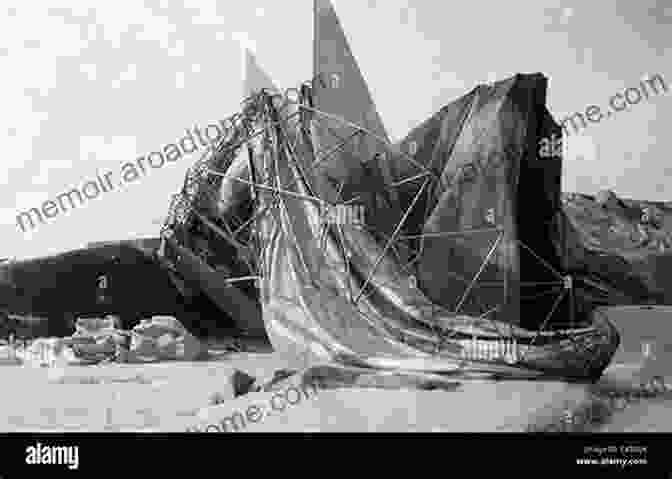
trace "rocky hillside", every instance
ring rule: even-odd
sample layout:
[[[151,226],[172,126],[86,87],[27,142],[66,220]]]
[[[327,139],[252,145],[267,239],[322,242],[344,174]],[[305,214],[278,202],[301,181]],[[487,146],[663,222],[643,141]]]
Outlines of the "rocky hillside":
[[[634,303],[646,302],[672,304],[672,204],[668,203],[624,199],[607,190],[593,196],[571,193],[563,193],[563,208],[567,228],[570,270],[582,272],[596,280],[605,287],[615,289],[608,294],[611,298],[607,303],[624,303],[624,298],[615,299],[621,293]]]

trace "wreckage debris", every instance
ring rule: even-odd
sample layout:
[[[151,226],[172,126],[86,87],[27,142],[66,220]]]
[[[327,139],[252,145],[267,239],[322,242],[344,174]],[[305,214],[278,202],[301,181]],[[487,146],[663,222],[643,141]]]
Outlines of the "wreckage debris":
[[[254,387],[256,380],[253,376],[239,370],[235,370],[230,379],[233,391],[234,397],[238,397],[246,394],[255,390],[256,388]]]
[[[548,162],[536,169],[536,159],[522,153],[536,147],[539,136],[561,132],[546,106],[547,78],[541,74],[519,74],[489,86],[480,86],[450,104],[401,140],[399,151],[392,146],[331,3],[325,0],[315,2],[314,78],[329,78],[331,82],[303,82],[290,110],[278,110],[270,93],[263,89],[247,99],[239,117],[244,125],[191,168],[162,229],[167,262],[195,282],[225,311],[232,311],[249,326],[262,323],[275,352],[303,368],[311,363],[432,372],[521,376],[542,375],[597,379],[609,363],[619,343],[618,333],[606,319],[593,315],[594,306],[582,296],[583,283],[570,281],[574,272],[566,269],[556,205],[560,204],[561,162]],[[366,229],[349,223],[329,231],[320,224],[320,204],[356,206],[366,211]],[[513,359],[481,352],[496,349],[502,333],[522,346],[526,354]],[[252,265],[233,264],[234,250],[252,252]],[[218,218],[206,217],[214,208],[205,208],[200,200],[209,197],[217,204]],[[222,264],[194,244],[221,250]],[[533,132],[537,135],[513,134],[512,123]],[[549,217],[547,222],[520,222],[539,215]],[[255,284],[257,290],[244,292],[243,288]],[[607,193],[603,203],[617,201]],[[477,288],[479,281],[494,288]],[[444,154],[457,148],[460,154]],[[319,160],[320,168],[309,168]]]
[[[40,366],[50,366],[61,363],[70,364],[94,364],[104,362],[139,363],[162,361],[192,361],[205,358],[208,349],[175,318],[166,316],[155,316],[138,324],[130,331],[118,329],[118,319],[114,317],[79,319],[76,324],[76,332],[70,336],[62,338],[40,338],[26,346],[15,351],[17,357],[25,364]]]
[[[397,389],[455,391],[461,388],[462,382],[436,374],[399,370],[383,373],[366,368],[326,364],[309,367],[301,371],[282,369],[274,371],[273,377],[269,380],[254,377],[240,370],[235,369],[229,380],[231,384],[234,398],[240,397],[253,392],[268,392],[279,391],[287,387],[291,383],[299,383],[302,388],[317,387],[321,389]],[[210,405],[222,404],[230,399],[218,391],[210,397]]]

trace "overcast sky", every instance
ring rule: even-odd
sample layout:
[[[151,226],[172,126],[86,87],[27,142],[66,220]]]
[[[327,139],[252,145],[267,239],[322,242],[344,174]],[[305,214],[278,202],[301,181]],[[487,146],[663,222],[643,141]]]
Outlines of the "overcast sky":
[[[130,161],[182,138],[185,128],[207,124],[234,113],[241,96],[240,39],[250,38],[260,63],[280,87],[290,87],[312,76],[312,0],[220,2],[214,0],[125,2],[82,1],[48,2],[9,0],[0,7],[0,71],[3,75],[0,96],[0,138],[3,156],[0,165],[0,231],[4,256],[27,257],[81,246],[88,242],[157,234],[168,207],[170,195],[178,191],[186,167],[197,158],[185,158],[156,170],[126,189],[107,193],[68,213],[59,215],[30,233],[23,233],[16,227],[16,214],[94,178],[97,172],[117,170],[122,162]],[[445,104],[472,89],[476,84],[501,79],[519,72],[543,72],[550,78],[548,104],[556,120],[592,104],[606,105],[611,95],[638,84],[644,74],[661,74],[672,88],[672,6],[668,0],[570,2],[529,0],[471,2],[379,0],[333,0],[336,9],[391,138],[398,139]],[[564,190],[592,193],[606,187],[630,198],[672,200],[672,134],[672,90],[587,128],[578,144],[585,153],[583,161],[574,155],[565,161]]]

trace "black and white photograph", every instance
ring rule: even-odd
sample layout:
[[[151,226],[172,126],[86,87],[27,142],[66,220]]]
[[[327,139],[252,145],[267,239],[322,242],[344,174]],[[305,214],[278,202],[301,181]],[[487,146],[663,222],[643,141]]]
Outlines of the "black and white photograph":
[[[118,458],[143,457],[129,441],[160,436],[191,446],[225,433],[292,433],[320,441],[321,433],[366,433],[440,433],[431,442],[508,441],[507,437],[550,438],[545,455],[564,440],[574,442],[561,462],[578,471],[614,470],[643,475],[649,466],[672,471],[652,441],[672,431],[672,6],[671,0],[622,1],[526,0],[476,2],[389,0],[192,1],[148,0],[135,2],[11,0],[0,5],[0,137],[4,152],[0,166],[0,434],[5,456],[36,474],[89,469],[94,440],[125,438],[108,444]]]

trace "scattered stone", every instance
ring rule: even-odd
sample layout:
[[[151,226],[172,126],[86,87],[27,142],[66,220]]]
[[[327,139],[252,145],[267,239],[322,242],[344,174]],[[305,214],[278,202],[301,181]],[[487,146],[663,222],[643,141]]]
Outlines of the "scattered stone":
[[[231,376],[230,379],[233,389],[233,393],[234,397],[238,397],[259,389],[255,387],[256,379],[253,377],[246,373],[236,369]]]
[[[617,196],[613,191],[609,190],[602,190],[597,193],[595,197],[595,201],[602,207],[608,209],[616,209],[620,207],[620,202]]]
[[[396,371],[392,372],[376,371],[361,368],[324,365],[309,368],[301,373],[301,383],[303,387],[317,385],[322,389],[357,388],[372,388],[397,390],[402,389],[435,390],[454,391],[461,386],[461,382],[447,379],[439,375],[415,372]]]
[[[229,400],[231,398],[227,398],[223,393],[219,392],[215,392],[210,396],[209,401],[209,405],[211,406],[215,406],[221,404],[223,404]]]

